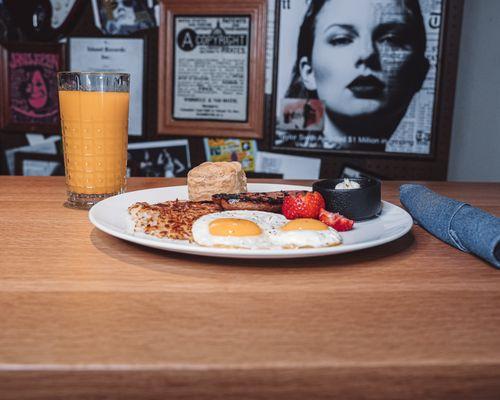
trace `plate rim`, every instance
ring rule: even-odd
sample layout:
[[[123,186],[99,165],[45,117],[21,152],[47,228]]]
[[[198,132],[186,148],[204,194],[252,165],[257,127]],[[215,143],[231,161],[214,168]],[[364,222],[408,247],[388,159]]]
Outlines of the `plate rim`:
[[[410,231],[413,225],[413,219],[407,211],[392,203],[382,200],[383,209],[395,209],[406,220],[401,222],[402,226],[396,233],[373,240],[357,243],[340,245],[331,247],[290,249],[241,249],[206,247],[190,243],[162,242],[155,238],[147,238],[110,228],[105,224],[99,222],[95,215],[101,208],[106,207],[108,203],[113,203],[118,198],[127,197],[133,194],[166,190],[172,191],[187,190],[187,185],[168,186],[135,190],[110,197],[98,203],[89,210],[88,215],[90,222],[98,229],[114,237],[133,243],[152,248],[179,253],[201,256],[231,258],[263,259],[290,258],[306,258],[348,253],[382,245],[398,239]],[[249,191],[254,185],[274,187],[278,186],[284,190],[309,190],[313,188],[302,185],[267,183],[249,183]]]

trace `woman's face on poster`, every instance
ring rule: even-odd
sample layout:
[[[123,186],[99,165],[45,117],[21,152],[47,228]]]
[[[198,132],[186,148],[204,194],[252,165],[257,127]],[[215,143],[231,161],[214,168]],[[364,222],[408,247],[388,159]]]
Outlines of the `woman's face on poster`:
[[[35,70],[32,75],[29,83],[26,89],[28,97],[28,101],[31,106],[35,109],[39,109],[45,106],[48,100],[47,89],[44,79],[41,72],[37,70]]]
[[[319,99],[323,100],[327,111],[338,115],[355,117],[369,115],[398,113],[406,108],[417,89],[415,81],[420,79],[416,74],[415,62],[420,62],[420,56],[416,54],[417,32],[411,15],[406,8],[403,0],[328,0],[317,14],[311,60],[304,56],[300,61],[302,79],[307,89],[317,91]]]

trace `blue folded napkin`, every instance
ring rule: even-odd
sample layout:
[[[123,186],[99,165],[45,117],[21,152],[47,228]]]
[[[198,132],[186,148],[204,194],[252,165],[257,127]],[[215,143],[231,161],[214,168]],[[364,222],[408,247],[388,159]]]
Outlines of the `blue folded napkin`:
[[[418,224],[435,236],[449,244],[454,246],[463,251],[473,253],[487,261],[496,267],[500,269],[500,219],[482,210],[465,203],[439,195],[424,186],[415,184],[405,184],[400,187],[400,199],[402,203]]]

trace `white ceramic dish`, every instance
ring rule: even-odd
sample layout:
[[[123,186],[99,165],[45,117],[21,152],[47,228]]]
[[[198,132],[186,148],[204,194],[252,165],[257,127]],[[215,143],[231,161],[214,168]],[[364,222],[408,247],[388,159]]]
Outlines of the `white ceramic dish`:
[[[177,186],[134,191],[111,197],[100,202],[93,206],[89,212],[89,219],[97,228],[111,235],[124,240],[150,247],[175,252],[216,257],[243,258],[293,258],[331,255],[355,251],[380,245],[398,239],[411,229],[413,222],[411,216],[401,208],[384,201],[382,211],[379,217],[371,220],[355,223],[353,231],[341,232],[343,244],[334,247],[294,249],[268,249],[262,250],[214,248],[204,247],[185,241],[155,238],[144,234],[131,232],[128,223],[128,207],[137,202],[159,203],[163,201],[188,198],[187,186]],[[261,184],[249,184],[247,189],[251,192],[263,192],[283,190],[311,190],[310,187],[291,185]]]

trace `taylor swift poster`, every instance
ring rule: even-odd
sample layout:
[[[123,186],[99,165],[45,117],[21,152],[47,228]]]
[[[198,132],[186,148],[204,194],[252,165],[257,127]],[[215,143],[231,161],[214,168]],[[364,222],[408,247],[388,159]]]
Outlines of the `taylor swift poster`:
[[[272,143],[273,149],[381,153],[397,153],[430,154],[434,114],[443,0],[291,0],[281,2],[279,25],[277,76],[275,95],[275,121]]]

